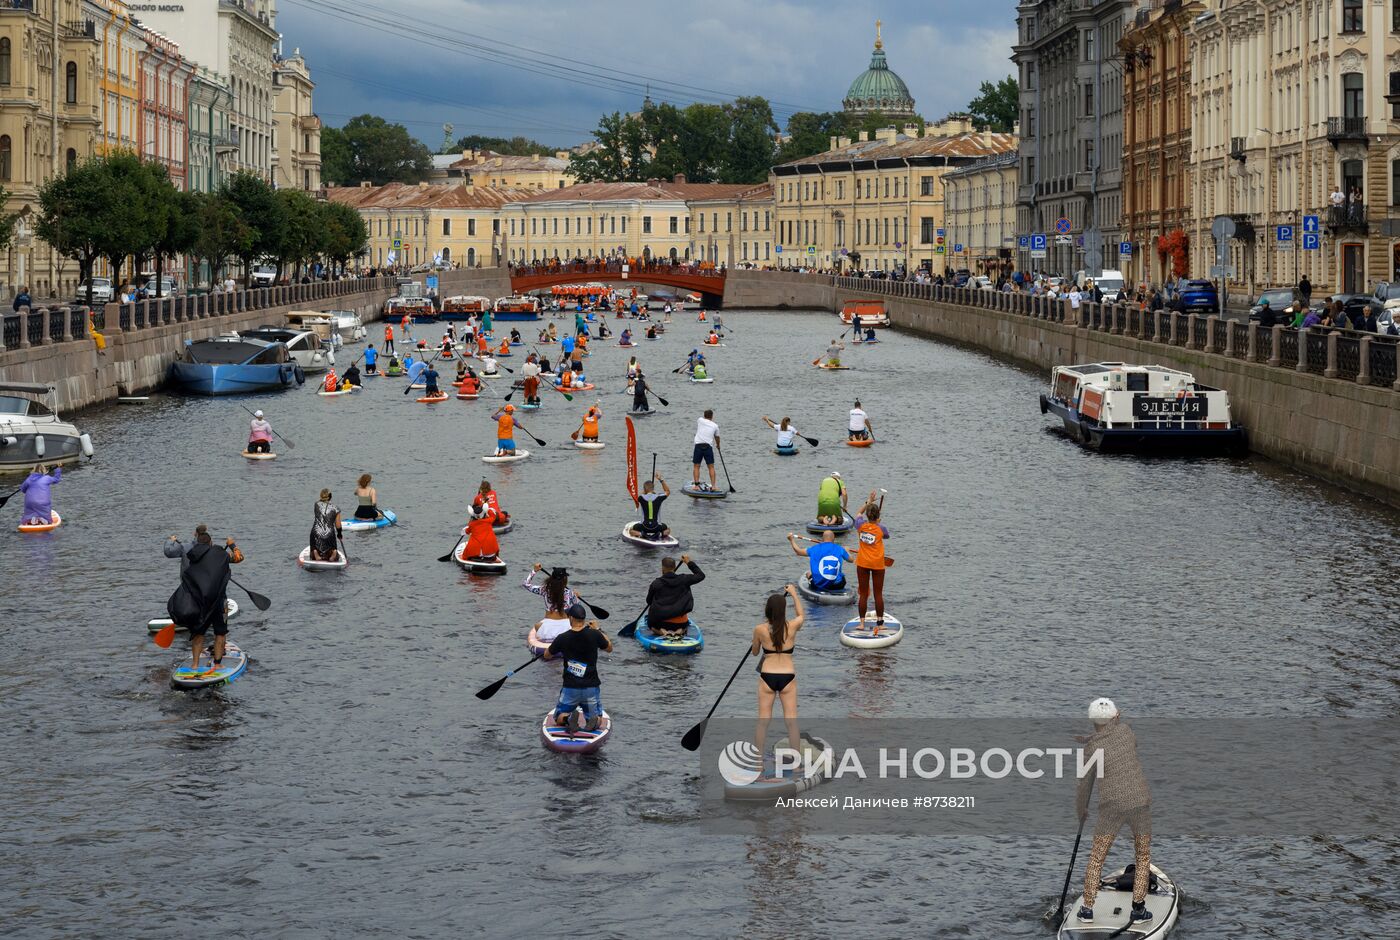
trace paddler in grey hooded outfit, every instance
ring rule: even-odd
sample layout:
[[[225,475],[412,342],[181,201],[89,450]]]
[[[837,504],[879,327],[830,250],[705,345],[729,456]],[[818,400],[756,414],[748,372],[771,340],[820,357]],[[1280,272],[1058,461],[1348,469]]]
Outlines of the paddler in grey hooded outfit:
[[[1084,902],[1075,917],[1080,924],[1093,923],[1093,909],[1107,855],[1117,834],[1125,824],[1130,827],[1134,837],[1135,863],[1131,923],[1149,923],[1153,915],[1145,908],[1150,872],[1151,814],[1151,792],[1138,757],[1135,736],[1110,698],[1098,698],[1089,705],[1088,714],[1096,730],[1081,742],[1086,761],[1097,751],[1102,751],[1102,778],[1097,780],[1091,772],[1079,781],[1077,796],[1078,817],[1081,823],[1088,817],[1091,790],[1098,785],[1098,816],[1085,877]]]

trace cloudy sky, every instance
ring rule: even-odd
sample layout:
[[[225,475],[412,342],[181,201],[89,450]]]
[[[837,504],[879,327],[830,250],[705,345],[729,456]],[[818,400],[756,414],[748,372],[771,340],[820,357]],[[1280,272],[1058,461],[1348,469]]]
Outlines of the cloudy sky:
[[[300,47],[316,81],[315,108],[326,123],[337,127],[356,114],[371,112],[402,123],[436,150],[446,121],[454,124],[454,137],[470,133],[529,136],[563,148],[584,141],[602,113],[636,109],[650,81],[652,98],[682,105],[754,93],[772,100],[780,125],[795,110],[837,110],[851,80],[868,65],[877,17],[884,21],[884,43],[891,66],[908,83],[921,114],[933,120],[966,105],[983,79],[999,79],[1011,73],[1010,46],[1014,38],[1014,0],[805,0],[717,0],[673,5],[669,0],[581,0],[520,3],[480,0],[420,0],[394,5],[334,0],[279,0],[278,24],[287,54]]]

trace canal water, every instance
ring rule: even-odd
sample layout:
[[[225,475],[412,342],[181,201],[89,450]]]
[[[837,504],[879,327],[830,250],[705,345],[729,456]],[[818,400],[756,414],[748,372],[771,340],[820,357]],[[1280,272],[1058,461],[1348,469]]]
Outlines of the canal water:
[[[51,536],[0,535],[0,848],[0,917],[6,936],[320,936],[341,935],[636,936],[670,929],[694,936],[1046,936],[1075,831],[1070,805],[1060,834],[826,836],[815,826],[712,835],[699,805],[704,775],[678,740],[719,694],[770,592],[804,570],[783,539],[812,516],[820,477],[839,469],[856,497],[887,488],[888,608],[907,624],[901,645],[861,654],[836,642],[842,610],[817,612],[798,639],[802,725],[819,730],[822,719],[1060,716],[1079,728],[1087,701],[1108,694],[1132,717],[1391,718],[1400,710],[1400,518],[1375,502],[1258,459],[1173,461],[1097,456],[1066,440],[1037,409],[1044,377],[970,350],[887,331],[881,345],[847,350],[852,372],[817,371],[810,364],[839,330],[828,313],[727,311],[734,333],[709,355],[715,385],[693,385],[670,373],[702,335],[689,314],[636,350],[600,347],[588,364],[599,391],[566,404],[556,395],[523,422],[549,445],[516,466],[483,465],[495,435],[488,401],[417,405],[397,380],[375,379],[364,394],[324,400],[308,389],[243,399],[153,398],[79,415],[98,453],[54,490],[66,524]],[[604,703],[618,721],[613,739],[596,757],[559,756],[540,747],[539,722],[558,690],[557,667],[534,665],[486,703],[471,694],[525,660],[524,633],[544,608],[518,584],[532,562],[566,566],[589,600],[612,611],[610,633],[637,614],[658,560],[620,541],[618,531],[634,514],[624,488],[623,365],[634,351],[670,407],[638,424],[643,474],[651,464],[676,488],[664,516],[709,576],[694,592],[708,647],[694,659],[656,660],[625,639],[600,664]],[[1157,830],[1153,857],[1187,892],[1179,937],[1396,935],[1396,835],[1209,838]],[[179,578],[161,543],[202,523],[237,538],[247,557],[235,577],[274,601],[262,614],[241,595],[231,634],[253,657],[246,676],[218,693],[181,695],[167,685],[179,649],[157,650],[145,632]],[[295,566],[322,486],[350,513],[355,476],[367,470],[399,527],[350,536],[347,572],[311,574]],[[434,559],[451,548],[484,470],[518,524],[502,541],[509,576],[482,580]],[[734,495],[721,503],[680,496],[698,412],[714,408]],[[249,418],[239,405],[261,408],[296,448],[265,464],[240,458]],[[567,438],[591,398],[603,400],[605,451],[575,451]],[[774,456],[765,413],[822,441],[791,459]],[[846,410],[860,397],[879,438],[867,451],[843,447]],[[754,677],[746,670],[719,708],[719,718],[752,715]]]

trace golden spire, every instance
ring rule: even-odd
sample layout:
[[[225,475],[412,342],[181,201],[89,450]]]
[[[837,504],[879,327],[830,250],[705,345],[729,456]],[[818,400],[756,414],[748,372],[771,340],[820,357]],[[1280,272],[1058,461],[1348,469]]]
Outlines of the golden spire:
[[[876,23],[877,31],[877,36],[875,44],[875,48],[878,50],[883,48],[881,33],[882,21],[878,18]]]

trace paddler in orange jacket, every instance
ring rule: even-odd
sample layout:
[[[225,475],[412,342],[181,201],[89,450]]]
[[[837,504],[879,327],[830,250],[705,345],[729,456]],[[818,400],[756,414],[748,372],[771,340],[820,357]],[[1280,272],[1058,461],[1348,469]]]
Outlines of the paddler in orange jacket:
[[[583,442],[598,442],[600,430],[600,421],[602,416],[601,407],[601,400],[597,400],[586,412],[581,422],[580,428],[570,436],[576,441],[581,430]]]
[[[510,356],[510,343],[509,339],[503,339],[497,351],[497,355],[502,356]]]
[[[478,394],[480,390],[481,384],[479,379],[473,369],[469,366],[467,366],[464,373],[456,384],[460,393],[470,395]]]
[[[467,533],[467,541],[461,552],[461,558],[468,560],[499,562],[499,544],[493,529],[496,513],[483,503],[474,503],[471,509],[471,517],[466,527]]]
[[[480,357],[484,357],[490,354],[491,350],[489,340],[484,331],[477,335],[478,345],[478,353]]]

